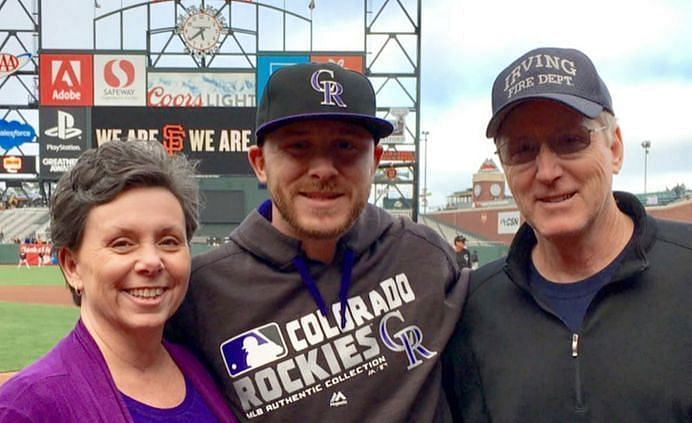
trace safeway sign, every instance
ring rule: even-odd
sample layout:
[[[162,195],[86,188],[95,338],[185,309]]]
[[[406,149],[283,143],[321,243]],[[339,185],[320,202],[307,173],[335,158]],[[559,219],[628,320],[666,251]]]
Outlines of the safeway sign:
[[[99,106],[146,106],[146,57],[142,55],[94,55],[94,105]]]

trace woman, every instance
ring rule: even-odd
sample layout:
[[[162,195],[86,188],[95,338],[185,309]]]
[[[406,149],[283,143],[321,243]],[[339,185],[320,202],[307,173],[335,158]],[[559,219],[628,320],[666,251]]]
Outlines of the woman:
[[[162,341],[163,325],[179,306],[187,290],[190,267],[189,242],[198,224],[198,194],[193,167],[181,156],[169,156],[159,143],[145,141],[112,141],[82,155],[74,167],[60,178],[51,202],[51,231],[60,266],[75,303],[80,307],[80,318],[75,328],[46,355],[4,384],[0,390],[0,421],[84,422],[235,421],[209,376],[191,354],[180,347]]]

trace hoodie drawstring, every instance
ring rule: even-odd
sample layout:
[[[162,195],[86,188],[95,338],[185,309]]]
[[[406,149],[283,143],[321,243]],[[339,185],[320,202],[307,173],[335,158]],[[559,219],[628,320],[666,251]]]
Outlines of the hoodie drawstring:
[[[339,293],[339,297],[341,308],[341,329],[343,330],[346,325],[346,312],[348,296],[348,291],[350,286],[352,270],[354,259],[354,252],[348,248],[344,251],[341,282]]]
[[[346,312],[348,296],[348,291],[350,286],[353,264],[355,256],[354,252],[348,248],[344,250],[341,278],[341,282],[339,291],[340,311],[340,327],[343,331],[346,325]],[[307,266],[302,257],[300,255],[293,257],[292,262],[298,271],[302,280],[318,307],[321,313],[324,317],[328,317],[328,311],[325,303],[314,280],[310,274]]]

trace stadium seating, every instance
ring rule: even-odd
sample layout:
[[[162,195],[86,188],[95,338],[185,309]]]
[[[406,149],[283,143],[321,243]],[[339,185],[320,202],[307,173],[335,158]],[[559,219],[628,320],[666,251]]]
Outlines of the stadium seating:
[[[27,238],[39,238],[43,240],[48,240],[46,234],[48,230],[49,222],[49,209],[42,207],[33,207],[29,208],[12,208],[0,211],[0,230],[4,235],[4,242],[9,243],[18,238],[23,241]]]

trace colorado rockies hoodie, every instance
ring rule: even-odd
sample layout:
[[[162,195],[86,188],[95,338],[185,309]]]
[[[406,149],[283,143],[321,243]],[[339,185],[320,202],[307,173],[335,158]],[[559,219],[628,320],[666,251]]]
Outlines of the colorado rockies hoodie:
[[[441,373],[439,358],[460,313],[467,287],[460,274],[450,246],[430,228],[413,223],[410,219],[392,216],[382,209],[368,204],[351,229],[339,241],[335,258],[330,264],[313,261],[303,255],[300,242],[281,233],[272,226],[265,206],[249,215],[231,235],[230,242],[194,258],[189,292],[183,304],[167,327],[167,337],[190,347],[209,367],[235,413],[242,421],[388,421],[441,421],[449,416],[445,398],[440,389]]]

